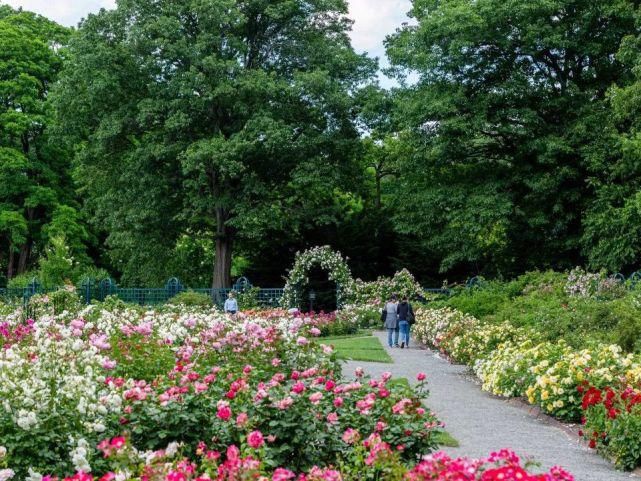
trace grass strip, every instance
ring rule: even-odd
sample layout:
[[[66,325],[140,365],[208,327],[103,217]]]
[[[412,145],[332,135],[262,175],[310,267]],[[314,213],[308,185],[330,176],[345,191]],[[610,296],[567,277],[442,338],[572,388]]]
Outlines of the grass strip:
[[[389,363],[393,362],[391,358],[381,344],[378,338],[371,336],[343,337],[332,339],[323,338],[319,340],[321,343],[331,345],[334,347],[336,355],[338,359],[372,362]]]

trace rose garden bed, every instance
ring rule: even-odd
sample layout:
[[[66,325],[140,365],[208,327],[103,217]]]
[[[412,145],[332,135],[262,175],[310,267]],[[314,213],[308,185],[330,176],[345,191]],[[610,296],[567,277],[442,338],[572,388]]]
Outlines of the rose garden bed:
[[[65,477],[75,480],[124,480],[285,479],[451,479],[457,472],[471,479],[568,480],[572,477],[560,470],[528,478],[517,457],[506,450],[479,461],[453,460],[434,452],[442,432],[438,419],[423,407],[422,400],[427,394],[423,376],[416,391],[406,383],[391,382],[389,374],[373,380],[358,372],[356,380],[344,379],[332,348],[316,342],[327,317],[300,318],[279,310],[256,312],[232,321],[214,310],[170,306],[148,311],[110,302],[55,314],[45,298],[38,306],[37,321],[23,320],[19,311],[5,315],[0,323],[0,469],[0,480],[12,478],[45,481]]]

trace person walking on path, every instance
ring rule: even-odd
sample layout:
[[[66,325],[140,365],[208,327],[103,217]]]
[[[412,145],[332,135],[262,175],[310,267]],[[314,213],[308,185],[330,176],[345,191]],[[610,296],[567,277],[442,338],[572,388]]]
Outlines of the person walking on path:
[[[384,326],[387,330],[388,334],[388,343],[389,347],[398,347],[399,331],[398,325],[397,302],[397,296],[391,295],[383,310],[384,320]]]
[[[236,299],[235,298],[233,291],[228,293],[228,298],[224,304],[224,309],[225,313],[232,316],[233,317],[237,314],[238,310],[238,304]]]
[[[398,320],[398,328],[400,332],[400,348],[409,347],[410,333],[410,327],[414,320],[414,313],[411,305],[408,301],[408,297],[404,295],[397,308]]]

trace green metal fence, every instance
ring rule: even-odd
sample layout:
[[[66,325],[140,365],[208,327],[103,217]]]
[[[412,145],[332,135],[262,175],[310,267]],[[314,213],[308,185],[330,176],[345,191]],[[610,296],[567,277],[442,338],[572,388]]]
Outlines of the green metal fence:
[[[147,305],[152,306],[166,303],[181,292],[191,291],[207,295],[215,305],[221,307],[230,292],[242,293],[252,288],[251,283],[245,278],[240,278],[232,288],[215,289],[211,288],[187,288],[176,278],[170,278],[163,288],[142,288],[120,287],[111,279],[105,279],[100,281],[86,280],[76,287],[76,292],[85,305],[95,301],[103,301],[109,296],[114,296],[125,302],[141,305]],[[59,288],[49,289],[43,287],[35,278],[26,288],[0,288],[0,301],[10,304],[28,306],[30,298],[37,294],[46,294],[59,290]],[[283,288],[261,288],[256,290],[256,296],[258,303],[266,307],[277,307],[283,295]]]

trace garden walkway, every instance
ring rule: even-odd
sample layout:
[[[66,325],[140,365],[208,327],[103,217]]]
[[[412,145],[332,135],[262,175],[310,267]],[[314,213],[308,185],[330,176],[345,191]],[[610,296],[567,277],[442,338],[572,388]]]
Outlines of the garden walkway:
[[[396,377],[407,377],[412,383],[416,382],[416,373],[426,372],[430,393],[427,404],[446,425],[445,429],[460,442],[460,447],[443,449],[452,456],[482,457],[501,448],[510,447],[524,459],[529,457],[541,463],[543,468],[547,469],[554,465],[560,465],[573,473],[577,481],[604,481],[637,480],[641,478],[617,471],[608,461],[578,442],[578,435],[570,428],[536,411],[519,400],[507,400],[493,396],[481,390],[479,385],[466,367],[452,364],[442,359],[434,352],[426,349],[413,347],[412,349],[387,349],[395,364],[349,361],[345,363],[344,373],[349,376],[357,366],[362,366],[370,375],[377,376],[388,370]],[[384,333],[376,333],[384,346],[386,342]]]

